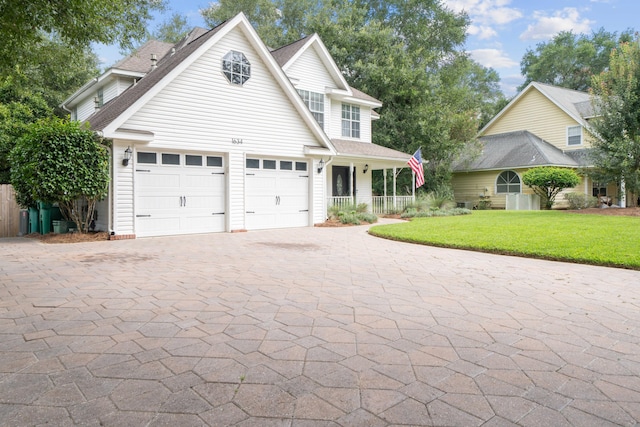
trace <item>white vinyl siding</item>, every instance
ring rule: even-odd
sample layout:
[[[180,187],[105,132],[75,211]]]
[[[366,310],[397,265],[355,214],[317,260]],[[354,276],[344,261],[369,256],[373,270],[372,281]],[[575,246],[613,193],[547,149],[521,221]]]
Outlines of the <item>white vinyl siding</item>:
[[[291,157],[303,157],[305,145],[318,146],[322,145],[302,120],[299,113],[239,30],[235,30],[202,56],[121,126],[129,129],[154,130],[154,140],[149,147],[173,148],[198,151],[205,150],[215,150],[225,152],[240,152]],[[242,86],[229,85],[220,70],[221,59],[231,49],[242,51],[252,65],[252,78]]]
[[[82,100],[77,106],[77,120],[82,121],[86,120],[89,116],[95,112],[95,105],[94,96],[89,96]]]
[[[331,116],[331,104],[328,99],[324,94],[329,90],[337,87],[337,86],[318,55],[314,47],[302,53],[286,70],[287,75],[295,82],[296,89],[308,91],[323,94],[324,98],[324,124],[323,129],[327,135],[331,135],[331,121],[326,119]]]
[[[123,166],[122,163],[124,152],[128,145],[126,143],[120,144],[114,142],[113,149],[114,156],[113,165],[113,180],[112,185],[114,189],[114,194],[117,194],[117,202],[114,210],[113,227],[117,234],[134,234],[134,176],[134,165],[130,162],[128,166]]]

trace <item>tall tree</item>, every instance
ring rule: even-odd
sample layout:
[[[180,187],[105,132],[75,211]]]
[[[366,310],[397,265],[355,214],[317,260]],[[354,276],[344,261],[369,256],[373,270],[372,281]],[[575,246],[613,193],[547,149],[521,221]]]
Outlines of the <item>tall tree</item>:
[[[629,41],[634,31],[630,30],[623,32],[618,36],[616,32],[607,32],[602,28],[590,35],[576,34],[570,31],[559,32],[550,42],[539,43],[534,50],[528,49],[521,61],[521,69],[526,81],[518,88],[521,90],[533,81],[550,84],[576,90],[585,91],[589,89],[591,82],[591,77],[598,74],[607,68],[611,51],[620,41]]]
[[[57,36],[41,34],[41,38],[30,48],[29,54],[24,56],[24,62],[13,75],[14,84],[20,85],[24,90],[40,95],[54,111],[58,116],[62,117],[69,114],[59,106],[67,97],[84,84],[99,73],[99,61],[97,56],[89,47],[81,48],[75,48],[71,47]]]
[[[83,49],[89,46],[93,41],[108,44],[119,43],[124,47],[129,46],[132,40],[143,38],[147,21],[151,18],[152,11],[162,9],[164,5],[164,0],[85,0],[81,1],[73,0],[1,0],[0,8],[0,75],[13,73],[16,65],[23,64],[32,47],[39,42],[42,33],[58,35],[62,41],[72,47]]]
[[[178,13],[173,13],[170,18],[165,21],[158,26],[155,31],[151,34],[151,38],[169,43],[177,43],[186,36],[191,29],[185,16]]]
[[[8,157],[16,142],[26,131],[29,124],[43,118],[49,117],[53,115],[53,110],[42,97],[37,94],[27,90],[21,85],[15,83],[15,78],[6,78],[0,84],[0,184],[5,184],[10,182],[10,163]]]
[[[624,182],[627,190],[640,195],[640,38],[637,34],[632,41],[622,43],[611,52],[608,69],[592,79],[592,100],[597,116],[591,123],[597,135],[593,144],[594,178],[602,182]]]

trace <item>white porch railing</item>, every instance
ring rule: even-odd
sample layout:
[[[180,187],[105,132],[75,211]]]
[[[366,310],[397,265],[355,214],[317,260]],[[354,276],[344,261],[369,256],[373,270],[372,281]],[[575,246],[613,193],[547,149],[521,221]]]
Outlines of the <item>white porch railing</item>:
[[[371,205],[368,207],[373,214],[385,214],[402,211],[406,206],[414,201],[413,196],[409,195],[407,196],[373,196]],[[327,203],[327,207],[336,206],[344,207],[354,204],[354,198],[350,196],[333,196],[328,198]]]
[[[399,212],[403,210],[409,204],[414,202],[414,197],[410,195],[406,196],[373,196],[372,213],[377,214],[383,214]]]
[[[341,208],[354,204],[354,198],[350,196],[333,196],[328,198],[328,202],[327,205],[329,207],[334,206],[338,206]]]

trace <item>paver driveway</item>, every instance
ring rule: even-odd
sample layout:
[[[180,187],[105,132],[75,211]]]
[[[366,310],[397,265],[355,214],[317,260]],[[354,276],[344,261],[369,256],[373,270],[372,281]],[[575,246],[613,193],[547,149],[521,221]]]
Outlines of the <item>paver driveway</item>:
[[[640,276],[638,272],[426,247],[378,239],[366,234],[366,227],[311,228],[47,246],[29,239],[0,239],[0,425],[199,425],[284,426],[483,425],[579,426],[634,425],[640,422]]]

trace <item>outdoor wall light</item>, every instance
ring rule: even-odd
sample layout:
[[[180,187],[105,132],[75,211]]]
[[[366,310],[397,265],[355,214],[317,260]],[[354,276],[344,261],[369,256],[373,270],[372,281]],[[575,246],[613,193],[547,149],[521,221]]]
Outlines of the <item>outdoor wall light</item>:
[[[365,164],[363,168],[363,174],[366,174],[369,168],[369,165],[367,164]]]
[[[129,162],[129,161],[132,157],[132,150],[130,146],[128,146],[126,150],[124,152],[122,163],[123,166],[128,166]]]
[[[322,158],[318,164],[317,172],[320,173],[321,173],[323,169],[325,164],[323,159]]]

